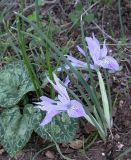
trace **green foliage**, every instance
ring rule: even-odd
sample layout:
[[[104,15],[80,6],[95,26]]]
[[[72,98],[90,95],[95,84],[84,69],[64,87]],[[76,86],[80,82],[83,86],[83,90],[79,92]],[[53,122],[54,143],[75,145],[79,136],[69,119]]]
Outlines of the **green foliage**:
[[[78,19],[80,19],[80,17],[83,12],[83,7],[81,3],[77,4],[77,5],[73,11],[69,14],[69,17],[74,24],[78,23]]]
[[[83,7],[84,6],[80,3],[78,3],[73,11],[69,14],[69,18],[70,18],[74,25],[79,25],[80,23],[80,18],[83,12],[84,12]],[[87,15],[83,18],[84,22],[89,23],[91,23],[94,19],[94,14],[92,13],[88,13],[88,15]]]
[[[3,58],[8,46],[10,45],[6,42],[5,42],[1,39],[0,38],[1,43],[0,44],[0,59],[2,59]]]
[[[39,74],[38,75],[38,76],[41,82],[41,87],[43,88],[47,85],[48,81],[47,77],[48,75],[48,73],[47,72],[43,72]]]
[[[5,108],[10,107],[13,105],[17,104],[23,96],[25,94],[30,91],[32,91],[34,90],[34,86],[33,86],[32,82],[29,77],[25,66],[23,62],[21,61],[17,62],[16,62],[9,64],[8,64],[1,68],[0,73],[0,106]]]
[[[125,55],[124,54],[124,50],[126,45],[126,41],[127,41],[126,37],[121,37],[117,44],[118,56],[120,59],[123,59]]]
[[[89,83],[90,82],[87,82],[83,76],[83,74],[74,68],[69,62],[66,58],[61,52],[59,48],[57,47],[56,46],[38,26],[33,23],[29,22],[27,18],[19,14],[17,14],[18,16],[22,18],[33,27],[36,32],[40,37],[43,42],[45,42],[45,40],[52,50],[54,50],[55,54],[54,59],[55,57],[55,59],[57,63],[59,59],[60,60],[64,62],[64,64],[69,65],[71,74],[72,73],[76,76],[79,82],[79,85],[76,80],[74,82],[80,94],[79,96],[81,96],[84,100],[87,103],[83,103],[83,107],[84,106],[89,117],[98,131],[102,139],[105,140],[105,138],[107,135],[107,128],[104,113],[103,115],[103,110],[101,106],[101,104],[99,100],[99,97],[97,97],[96,88],[95,89],[96,84],[94,81],[93,73],[89,70],[90,74],[91,82],[91,87]],[[82,39],[84,47],[85,48],[86,48],[86,44],[84,38],[86,36],[83,36],[84,34],[83,25],[81,25],[82,35]],[[78,100],[82,103],[80,99],[74,92],[70,90],[71,95],[77,100]],[[93,110],[93,115],[92,112],[86,106],[91,106]],[[88,59],[88,55],[86,56],[87,62],[87,63],[89,62]],[[90,100],[87,97],[87,93],[89,94]],[[93,108],[92,104],[93,102],[94,106]],[[65,73],[69,74],[68,72]],[[83,90],[84,87],[84,92]]]
[[[43,0],[38,0],[38,5],[41,6],[45,3],[44,2]]]
[[[39,125],[39,123],[37,124],[35,128],[35,132],[39,135],[44,139],[51,141],[55,141],[56,142],[61,143],[65,142],[63,143],[70,142],[72,140],[73,140],[77,127],[78,123],[77,125],[77,119],[71,118],[66,114],[68,113],[64,113],[64,112],[59,115],[53,118],[52,122],[43,127]],[[42,119],[42,114],[41,117]]]
[[[31,21],[32,21],[36,22],[37,18],[36,20],[36,12],[35,11],[30,15],[28,16],[28,20]]]
[[[58,65],[61,60],[66,64],[68,63],[62,53],[55,44],[50,41],[50,39],[53,41],[56,34],[61,31],[61,27],[55,24],[51,17],[49,16],[48,24],[43,24],[39,10],[39,6],[43,6],[44,2],[43,0],[38,0],[38,6],[35,6],[35,11],[30,15],[27,18],[23,17],[24,9],[24,5],[23,6],[23,13],[17,14],[19,18],[15,21],[19,23],[17,25],[18,36],[19,37],[15,39],[19,42],[19,48],[16,47],[17,43],[12,42],[16,48],[16,53],[22,53],[23,58],[26,65],[21,61],[20,62],[16,62],[6,65],[0,69],[0,105],[1,109],[0,118],[0,142],[3,146],[6,151],[13,157],[19,150],[23,148],[30,138],[33,130],[44,139],[55,142],[61,143],[70,142],[74,137],[77,127],[77,119],[71,118],[66,113],[62,113],[53,118],[52,122],[45,126],[44,127],[40,126],[40,122],[43,118],[43,114],[40,112],[36,112],[33,106],[29,104],[22,108],[16,105],[21,99],[23,106],[28,103],[24,95],[30,91],[39,90],[38,96],[42,93],[40,89],[45,86],[48,82],[46,77],[47,73],[52,80],[52,72],[54,71],[54,67],[52,64],[52,59],[51,50],[56,53],[53,60],[55,59]],[[77,71],[73,67],[69,65],[71,69],[70,71],[78,78],[78,82],[73,82],[76,86],[79,96],[75,95],[75,93],[71,94],[74,98],[79,100],[79,97],[82,97],[85,102],[83,105],[86,109],[89,117],[98,131],[102,128],[102,130],[106,136],[105,120],[102,108],[99,102],[100,96],[95,90],[95,83],[91,86],[84,78],[81,72]],[[80,3],[78,3],[73,11],[69,15],[69,17],[73,23],[73,25],[80,25],[80,18],[84,11],[84,6]],[[35,75],[35,73],[29,59],[27,51],[28,49],[32,52],[31,57],[33,53],[34,54],[32,59],[35,64],[39,64],[39,68],[43,67],[44,73]],[[5,55],[4,54],[7,49],[11,44],[6,40],[2,40],[2,42],[0,45],[0,52],[2,59]],[[83,16],[83,21],[87,24],[91,23],[94,19],[94,15],[92,12],[88,12],[88,14]],[[0,17],[0,22],[2,22],[6,14],[10,14],[4,10]],[[25,25],[24,20],[29,23],[31,27],[28,26],[24,27]],[[112,0],[100,0],[106,3],[114,1]],[[70,42],[65,49],[64,52],[67,52],[70,45]],[[27,46],[29,42],[25,40],[30,40],[30,48]],[[90,0],[89,3],[96,2],[96,0]],[[91,113],[87,106],[92,107]],[[49,71],[45,74],[45,67]],[[0,33],[2,34],[0,38],[4,37],[4,33]],[[90,73],[91,81],[93,79]],[[24,4],[24,3],[24,0],[20,1]],[[41,83],[38,82],[40,78]],[[89,95],[90,99],[86,97]],[[29,69],[27,71],[26,66]],[[36,79],[38,75],[39,79]],[[12,54],[11,58],[14,57]],[[6,28],[6,32],[8,31]]]
[[[37,113],[35,113],[35,110],[34,110],[32,105],[31,104],[27,104],[24,109],[23,114],[20,113],[20,111],[19,106],[11,106],[14,108],[7,109],[3,111],[0,115],[0,142],[3,146],[6,151],[11,155],[9,156],[15,156],[16,152],[23,148],[30,138],[33,131],[35,122],[37,117]]]
[[[0,115],[0,142],[8,153],[12,156],[15,156],[18,151],[23,148],[28,141],[32,134],[33,130],[41,136],[41,137],[50,141],[53,141],[61,143],[62,142],[67,142],[71,141],[74,137],[76,131],[77,125],[77,121],[78,120],[69,118],[69,117],[66,113],[62,113],[54,118],[53,117],[53,121],[44,127],[40,127],[40,121],[41,121],[43,117],[41,113],[42,112],[36,112],[36,111],[33,106],[28,104],[23,108],[20,109],[19,106],[16,105],[23,97],[28,91],[34,90],[33,84],[32,83],[28,76],[28,74],[25,66],[23,62],[19,61],[20,62],[16,62],[9,64],[5,65],[0,71],[0,93],[1,91],[0,100],[0,104],[4,109],[2,111]],[[46,75],[42,72],[39,77],[41,77],[40,78],[44,87],[47,83]]]
[[[110,5],[116,0],[101,0],[101,3],[108,5]]]
[[[94,19],[94,14],[93,13],[89,13],[88,16],[87,14],[85,18],[84,16],[84,21],[88,23],[88,24],[92,22]]]

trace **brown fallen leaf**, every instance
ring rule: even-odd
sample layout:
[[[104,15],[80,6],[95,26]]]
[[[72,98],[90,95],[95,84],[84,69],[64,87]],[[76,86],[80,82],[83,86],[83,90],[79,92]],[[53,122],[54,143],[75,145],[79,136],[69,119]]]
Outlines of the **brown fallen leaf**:
[[[81,140],[77,140],[79,139],[72,141],[69,146],[72,148],[77,150],[78,149],[82,148],[83,145],[83,141]]]
[[[1,155],[6,151],[4,149],[0,149],[0,155]]]
[[[125,0],[126,6],[128,9],[131,9],[131,4],[130,0]]]
[[[17,152],[17,154],[16,154],[14,159],[16,160],[20,159],[24,159],[23,158],[25,154],[24,151],[20,150],[22,151]]]
[[[85,128],[87,133],[91,133],[97,130],[96,129],[96,128],[89,123],[88,122],[85,124]]]
[[[51,159],[55,159],[55,156],[53,151],[46,151],[45,155],[46,155],[47,158]]]

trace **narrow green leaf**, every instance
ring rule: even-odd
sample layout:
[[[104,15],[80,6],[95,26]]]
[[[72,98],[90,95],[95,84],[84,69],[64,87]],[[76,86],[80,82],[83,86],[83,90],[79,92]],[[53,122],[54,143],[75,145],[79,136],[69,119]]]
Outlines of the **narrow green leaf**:
[[[32,14],[27,17],[29,21],[33,21],[36,22],[37,21],[36,14],[36,13],[35,10]]]
[[[114,159],[117,160],[123,160],[123,157],[127,155],[127,154],[131,152],[131,147],[130,147],[126,149],[119,155],[119,156]]]
[[[110,130],[112,126],[112,118],[111,117],[109,105],[107,95],[104,83],[102,76],[99,70],[98,69],[97,73],[99,81],[100,88],[102,99],[104,114],[107,124],[107,126]]]

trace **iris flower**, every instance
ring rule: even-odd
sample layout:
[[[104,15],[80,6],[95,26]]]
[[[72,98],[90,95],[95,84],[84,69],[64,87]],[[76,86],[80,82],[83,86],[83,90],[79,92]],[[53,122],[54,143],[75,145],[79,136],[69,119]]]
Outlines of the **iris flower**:
[[[102,67],[108,69],[116,71],[119,70],[119,65],[116,60],[112,57],[111,56],[107,56],[107,51],[108,53],[107,48],[104,40],[103,46],[101,49],[100,44],[99,42],[94,35],[93,33],[93,37],[86,37],[86,43],[87,41],[89,51],[92,59],[94,63],[95,64],[90,64],[90,68],[93,69],[97,69],[98,67]],[[83,69],[87,69],[88,67],[87,62],[82,61],[77,59],[74,57],[70,55],[66,55],[67,59],[71,62],[72,66]],[[77,48],[82,55],[85,56],[86,56],[86,53],[85,52],[81,47],[77,46]],[[70,68],[67,64],[65,67],[66,69],[70,69]],[[60,69],[59,67],[57,71],[61,71],[61,67]]]
[[[102,67],[107,69],[116,70],[116,71],[119,70],[119,65],[116,60],[112,57],[111,56],[107,56],[107,51],[108,53],[107,48],[104,40],[103,47],[101,50],[100,45],[100,44],[98,40],[95,37],[93,33],[93,38],[89,37],[86,37],[86,41],[88,45],[89,51],[94,63],[94,66]]]
[[[54,74],[53,73],[55,83],[53,83],[48,77],[49,82],[51,83],[53,87],[58,93],[58,100],[54,100],[49,98],[45,96],[40,97],[41,101],[42,102],[35,103],[37,104],[36,108],[38,108],[42,110],[42,111],[46,111],[46,115],[42,121],[41,124],[43,126],[51,122],[53,117],[54,117],[62,112],[67,112],[68,116],[74,118],[82,117],[86,116],[86,114],[81,103],[76,100],[71,100],[68,94],[65,86],[66,86],[68,86],[69,81],[70,83],[68,76],[66,79],[64,83],[65,87],[60,83],[60,79]]]

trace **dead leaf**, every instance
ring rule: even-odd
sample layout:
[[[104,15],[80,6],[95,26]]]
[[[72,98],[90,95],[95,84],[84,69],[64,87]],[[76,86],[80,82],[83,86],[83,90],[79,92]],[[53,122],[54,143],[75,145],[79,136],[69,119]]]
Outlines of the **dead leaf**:
[[[46,155],[47,158],[51,159],[55,159],[55,156],[53,151],[46,151],[45,155]]]
[[[0,155],[1,155],[6,151],[4,149],[0,149]]]
[[[78,149],[82,148],[83,144],[83,141],[81,140],[74,140],[76,141],[72,141],[69,146],[72,148],[77,150]]]

